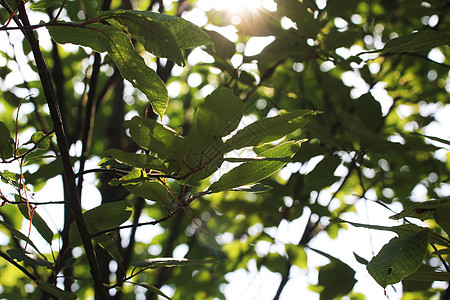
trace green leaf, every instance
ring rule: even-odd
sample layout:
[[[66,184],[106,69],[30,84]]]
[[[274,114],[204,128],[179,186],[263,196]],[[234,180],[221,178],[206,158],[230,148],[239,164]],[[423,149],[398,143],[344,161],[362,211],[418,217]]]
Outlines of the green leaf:
[[[418,270],[426,253],[429,240],[429,230],[424,230],[419,232],[407,234],[391,239],[370,262],[367,266],[367,269],[371,276],[384,288],[388,285],[398,283],[405,277],[413,273]]]
[[[279,255],[281,254],[274,252],[276,253],[268,253],[267,256],[263,257],[262,259],[264,262],[264,266],[268,268],[271,272],[276,273],[284,274],[286,271],[287,266],[286,261],[287,260],[285,256]]]
[[[334,17],[336,16],[341,17],[345,16],[346,13],[353,13],[355,9],[358,5],[360,3],[359,0],[347,0],[345,1],[331,1],[327,2],[326,11],[328,16],[328,14],[329,14]]]
[[[39,0],[39,1],[31,3],[30,8],[34,10],[45,10],[48,8],[55,6],[60,6],[62,5],[62,1],[58,0]]]
[[[223,160],[229,162],[242,162],[261,161],[280,161],[289,162],[291,158],[289,157],[272,158],[266,157],[262,157],[244,158],[237,158],[228,157],[223,159]]]
[[[129,128],[131,137],[140,147],[154,152],[167,158],[181,162],[187,151],[183,137],[177,134],[174,130],[169,127],[159,123],[154,120],[140,117],[133,117],[132,120],[125,122],[125,126]]]
[[[443,249],[442,249],[435,251],[432,252],[433,255],[450,255],[450,248],[445,248]]]
[[[400,236],[405,234],[416,233],[420,232],[424,230],[430,230],[425,227],[421,227],[414,224],[406,224],[392,227],[375,225],[363,224],[352,222],[347,221],[339,218],[330,219],[330,223],[347,223],[357,227],[394,232]],[[430,233],[430,242],[438,244],[443,246],[450,247],[450,244],[447,239],[432,231]]]
[[[166,267],[190,266],[197,265],[201,265],[213,263],[217,262],[213,260],[196,259],[174,258],[152,258],[154,259],[149,259],[142,261],[133,262],[132,265],[138,267],[153,268],[151,269]]]
[[[77,295],[74,293],[62,290],[57,287],[52,285],[47,282],[39,280],[37,280],[37,283],[38,287],[44,291],[60,300],[73,300],[77,299]]]
[[[91,24],[87,27],[55,26],[49,26],[49,31],[53,39],[61,44],[70,43],[84,46],[92,48],[95,52],[108,52],[123,77],[129,81],[136,88],[140,90],[146,95],[150,102],[154,111],[162,118],[168,103],[168,94],[164,83],[156,73],[156,72],[147,66],[144,60],[136,51],[132,44],[129,36],[124,32],[113,27],[100,24]]]
[[[450,206],[445,206],[447,207],[441,207],[436,209],[434,213],[434,218],[438,225],[446,232],[449,237],[450,235]]]
[[[223,59],[231,59],[231,58],[236,52],[236,48],[235,44],[216,31],[209,31],[205,30],[209,35],[212,42],[207,48],[206,46],[205,52],[213,56],[216,56]]]
[[[443,198],[445,199],[427,201],[422,203],[415,204],[405,209],[401,212],[390,217],[390,219],[397,220],[407,217],[411,217],[419,219],[423,221],[427,219],[434,218],[434,214],[436,210],[441,209],[446,209],[450,208],[450,198]]]
[[[20,262],[20,261],[24,261],[26,263],[37,266],[44,266],[48,268],[52,268],[53,264],[50,262],[41,258],[34,254],[26,252],[25,250],[21,249],[10,249],[6,250],[7,253],[11,258],[16,260]]]
[[[207,141],[201,138],[196,130],[193,130],[185,139],[187,151],[183,160],[178,162],[180,167],[178,172],[185,184],[194,185],[199,181],[209,176],[219,168],[223,162],[224,145],[221,139],[214,139]]]
[[[50,134],[49,136],[45,136],[45,135],[43,132],[39,131],[33,134],[30,140],[30,142],[35,144],[38,150],[45,150],[49,148],[51,143],[51,139],[54,134]]]
[[[382,123],[383,119],[380,102],[376,101],[370,93],[363,95],[355,101],[356,112],[358,117],[361,122],[365,124],[368,128],[372,130],[376,130]]]
[[[271,186],[270,186],[257,183],[253,185],[240,187],[229,190],[232,191],[238,191],[247,192],[258,193],[265,192],[273,189],[272,188]]]
[[[125,175],[120,178],[113,178],[109,183],[109,185],[113,186],[117,186],[121,184],[125,186],[128,185],[136,185],[141,183],[144,181],[148,180],[147,174],[141,169],[133,169],[132,171]]]
[[[18,230],[14,228],[15,227],[10,224],[3,222],[5,221],[0,220],[0,225],[1,225],[6,228],[9,232],[17,238],[22,240],[33,247],[38,253],[40,253],[38,249],[31,239],[30,239]]]
[[[103,157],[98,164],[99,167],[110,169],[111,168],[121,169],[128,168],[129,166],[125,164],[119,163],[116,159],[107,157]]]
[[[109,23],[121,30],[127,31],[135,39],[144,46],[145,50],[159,57],[165,57],[174,61],[179,65],[184,65],[184,57],[174,37],[169,29],[163,24],[153,21],[138,11],[130,11],[118,10],[120,11],[106,12],[101,13],[102,16],[107,19]]]
[[[320,299],[335,299],[336,297],[343,296],[351,292],[356,282],[355,275],[355,271],[350,267],[346,264],[339,260],[335,258],[328,264],[324,266],[320,267],[319,271],[318,282],[319,285],[324,287],[320,294]]]
[[[87,223],[91,223],[101,230],[104,230],[116,227],[128,220],[132,213],[132,204],[128,201],[118,201],[111,203],[105,203],[83,213],[83,217]]]
[[[450,281],[450,272],[432,272],[418,271],[404,278],[403,280],[420,281]]]
[[[314,114],[314,112],[309,110],[299,110],[269,118],[264,118],[253,123],[240,130],[224,144],[230,150],[243,148],[244,147],[255,146],[271,142],[277,140],[294,131],[304,126],[307,121],[301,117],[308,114]]]
[[[104,234],[94,237],[94,240],[106,251],[110,254],[112,258],[116,260],[118,262],[123,262],[123,258],[118,248],[117,249],[117,244],[115,240],[110,236],[106,234]]]
[[[49,228],[47,224],[42,218],[35,210],[33,213],[32,211],[32,224],[37,230],[44,239],[50,244],[52,243],[53,237],[54,235],[50,228]],[[17,206],[24,217],[28,220],[30,219],[28,213],[28,208],[26,204],[18,204]]]
[[[84,218],[90,234],[94,234],[100,231],[114,228],[119,226],[123,223],[128,220],[132,213],[132,206],[130,202],[126,201],[119,201],[115,202],[102,204],[94,208],[83,213],[83,218]],[[81,240],[77,226],[73,221],[70,226],[69,235],[69,244],[73,247],[80,244]]]
[[[10,134],[9,130],[5,124],[4,123],[0,121],[0,156],[3,160],[4,159],[10,158],[13,154],[13,149],[12,145],[13,145]]]
[[[240,82],[249,86],[254,86],[255,82],[256,84],[256,80],[255,78],[252,74],[252,73],[245,71],[241,70],[239,73],[239,77],[238,78]]]
[[[100,24],[90,24],[89,27],[73,27],[68,24],[62,22],[57,26],[49,26],[48,30],[51,36],[56,42],[60,44],[64,44],[68,43],[88,47],[97,52],[107,52],[111,51],[110,41],[107,34],[101,30],[108,26]]]
[[[130,17],[130,15],[136,15],[149,21],[157,22],[169,30],[175,38],[179,48],[188,49],[210,44],[210,39],[207,33],[206,33],[199,27],[190,22],[179,17],[147,11],[125,10],[117,10],[113,11],[102,12],[100,15],[106,18],[112,17],[116,19],[122,18],[125,16]]]
[[[325,49],[332,50],[336,49],[340,47],[351,47],[355,42],[355,41],[358,37],[359,32],[355,30],[349,30],[342,32],[341,32],[336,28],[331,28],[330,31],[325,37],[324,43]]]
[[[409,52],[424,51],[429,50],[436,47],[443,46],[450,44],[450,35],[439,31],[431,30],[421,30],[414,33],[389,40],[385,45],[381,51],[384,52]]]
[[[296,245],[291,244],[287,244],[285,245],[286,251],[287,256],[288,254],[289,260],[293,265],[299,266],[298,267],[306,270],[307,266],[307,255],[305,251],[304,247]]]
[[[292,20],[297,23],[298,30],[305,36],[311,38],[315,38],[320,30],[320,23],[314,17],[308,8],[309,8],[307,4],[297,0],[276,0],[277,6],[277,10],[288,17]]]
[[[357,261],[361,264],[366,265],[368,265],[369,262],[364,258],[360,256],[354,252],[353,253],[356,260]]]
[[[62,167],[61,158],[57,157],[57,158],[50,162],[46,162],[45,164],[41,165],[37,171],[31,174],[30,175],[29,171],[25,172],[24,175],[25,179],[28,184],[38,185],[40,184],[45,185],[45,184],[49,179],[61,174],[62,170]],[[36,187],[35,190],[33,191],[36,191]]]
[[[320,250],[308,247],[313,251],[327,258],[332,262],[324,266],[319,268],[319,285],[324,287],[321,293],[320,299],[331,299],[348,294],[352,289],[356,281],[354,277],[355,271],[346,264],[340,260],[329,254]]]
[[[132,284],[140,286],[145,288],[149,291],[156,294],[161,296],[167,299],[171,300],[171,298],[169,297],[160,290],[157,288],[151,285],[146,284],[142,283],[135,283],[131,282]]]
[[[157,158],[151,155],[145,154],[141,154],[125,152],[118,149],[111,149],[106,152],[110,155],[116,160],[121,163],[138,168],[156,170],[160,171],[164,173],[168,173],[168,170],[164,162]]]
[[[322,159],[315,167],[312,171],[305,175],[304,180],[305,184],[312,190],[320,190],[324,188],[329,186],[335,182],[339,180],[340,177],[335,176],[334,173],[337,168],[342,162],[339,156],[334,155],[332,156],[327,156]]]
[[[123,77],[133,84],[133,86],[145,94],[150,102],[155,113],[162,117],[168,104],[168,93],[164,83],[154,70],[148,67],[142,57],[135,50],[128,35],[110,26],[105,26],[102,29],[108,36],[110,40],[110,49],[108,52]]]
[[[244,62],[250,62],[254,60],[260,61],[258,65],[261,72],[269,71],[272,67],[276,66],[276,63],[290,58],[297,62],[302,62],[314,57],[315,53],[314,48],[310,46],[306,43],[306,39],[302,38],[298,33],[291,31],[284,31],[277,35],[276,40],[263,49],[260,54],[248,57],[244,57]]]
[[[227,88],[218,88],[211,94],[206,97],[204,101],[199,107],[197,111],[197,119],[196,117],[198,131],[200,136],[207,141],[211,139],[219,139],[227,135],[236,129],[243,115],[244,103],[236,96],[234,94],[232,90]]]
[[[450,145],[450,141],[437,137],[426,135],[421,134],[417,132],[412,132],[411,134],[424,137],[447,145]]]
[[[226,173],[216,182],[209,187],[209,191],[214,193],[215,192],[223,191],[235,188],[240,186],[247,185],[257,182],[271,175],[281,169],[286,163],[282,161],[253,161],[251,162],[244,163]],[[261,156],[278,158],[281,157],[292,157],[300,147],[300,142],[291,141],[276,146],[260,154]]]
[[[126,187],[130,192],[139,197],[157,202],[162,204],[166,204],[166,205],[170,204],[171,200],[169,193],[166,187],[159,181],[155,180],[153,181],[146,181],[141,183],[137,185],[127,185]]]

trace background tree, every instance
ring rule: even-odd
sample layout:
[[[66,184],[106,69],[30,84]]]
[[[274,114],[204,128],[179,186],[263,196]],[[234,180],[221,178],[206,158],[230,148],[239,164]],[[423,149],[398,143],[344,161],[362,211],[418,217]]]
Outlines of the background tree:
[[[432,137],[428,132],[444,121],[448,106],[449,1],[308,1],[286,0],[253,2],[247,6],[233,1],[234,10],[224,8],[224,2],[184,1],[11,1],[1,1],[1,100],[0,104],[1,196],[4,205],[0,209],[2,231],[0,293],[6,299],[33,297],[70,299],[90,297],[124,299],[168,297],[175,299],[224,299],[230,274],[242,269],[252,273],[276,274],[277,286],[263,295],[274,300],[305,292],[288,286],[302,276],[309,277],[310,290],[325,300],[349,295],[353,299],[364,299],[366,295],[356,292],[357,282],[369,273],[382,289],[402,280],[402,297],[418,299],[438,297],[447,299],[449,233],[448,151],[448,131]],[[389,244],[362,244],[354,226],[382,230]],[[339,250],[334,241],[342,240],[347,228],[354,237],[354,249]],[[378,220],[373,224],[379,208],[398,221]],[[303,228],[287,237],[283,228],[299,228]],[[329,262],[314,270],[319,256]],[[373,253],[374,258],[359,252],[362,247]],[[388,295],[394,296],[396,291],[387,287]]]

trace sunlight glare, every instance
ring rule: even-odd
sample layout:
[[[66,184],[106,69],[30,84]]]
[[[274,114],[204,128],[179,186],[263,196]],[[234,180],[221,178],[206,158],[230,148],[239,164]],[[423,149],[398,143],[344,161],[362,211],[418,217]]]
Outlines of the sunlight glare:
[[[229,0],[226,5],[227,5],[226,9],[230,11],[237,12],[239,12],[243,10],[256,10],[261,7],[261,0]]]
[[[224,10],[233,13],[238,13],[245,10],[249,10],[252,11],[262,7],[262,0],[230,0],[226,1],[218,0],[200,0],[198,4],[200,8],[201,7],[207,8],[207,10],[214,9],[220,11]]]

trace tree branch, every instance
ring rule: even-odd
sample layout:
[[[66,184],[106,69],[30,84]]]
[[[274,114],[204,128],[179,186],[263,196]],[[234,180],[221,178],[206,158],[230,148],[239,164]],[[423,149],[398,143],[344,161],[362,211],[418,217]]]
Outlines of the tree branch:
[[[102,300],[109,298],[102,283],[101,274],[97,262],[96,256],[92,246],[91,239],[86,226],[82,213],[81,203],[77,191],[75,181],[75,175],[73,171],[69,153],[68,143],[63,124],[59,108],[50,74],[44,58],[40,49],[39,42],[31,29],[23,29],[22,31],[29,43],[33,53],[46,100],[49,108],[52,121],[60,151],[63,168],[63,177],[67,185],[69,198],[70,203],[83,244],[90,267],[90,271],[92,275],[98,298]],[[23,1],[19,1],[19,18],[26,27],[30,25]]]

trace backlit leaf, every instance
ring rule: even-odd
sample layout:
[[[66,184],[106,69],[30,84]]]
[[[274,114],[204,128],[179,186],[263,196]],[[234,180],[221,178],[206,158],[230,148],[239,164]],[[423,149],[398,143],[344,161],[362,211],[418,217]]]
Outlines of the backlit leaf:
[[[31,3],[30,8],[36,10],[44,10],[51,7],[56,6],[60,6],[62,3],[62,1],[58,0],[39,0],[39,1]]]
[[[209,36],[202,29],[190,22],[179,17],[147,11],[125,10],[118,10],[114,11],[102,12],[100,16],[111,17],[118,19],[125,16],[136,15],[149,21],[157,22],[167,28],[171,32],[180,48],[185,49],[195,48],[196,47],[209,44],[210,40]]]
[[[302,127],[306,124],[307,120],[300,117],[314,113],[313,111],[307,110],[298,110],[296,111],[280,115],[274,117],[264,118],[253,123],[240,130],[225,143],[227,149],[239,149],[244,147],[255,146],[277,140],[294,131]]]
[[[201,137],[206,140],[215,139],[219,139],[235,130],[239,123],[243,115],[244,103],[236,96],[235,96],[232,90],[227,88],[218,88],[213,93],[206,97],[203,103],[199,107],[197,111],[197,116],[196,118],[198,131]]]
[[[142,283],[132,283],[132,284],[140,286],[146,289],[150,292],[154,293],[163,297],[167,299],[171,300],[171,298],[165,294],[159,289],[151,285]]]
[[[207,48],[206,46],[205,52],[213,56],[217,56],[218,58],[227,59],[231,59],[231,58],[236,52],[235,44],[216,31],[206,31],[209,35],[211,39],[212,43]]]
[[[56,26],[49,27],[49,31],[53,39],[61,44],[70,43],[84,46],[92,48],[95,52],[108,52],[123,77],[129,81],[136,88],[142,91],[147,97],[152,105],[154,111],[161,117],[164,113],[168,103],[168,94],[165,85],[156,72],[147,66],[144,60],[136,51],[132,44],[129,36],[124,32],[113,27],[100,24],[91,24],[86,27]]]
[[[13,227],[12,225],[0,220],[0,225],[4,227],[6,229],[15,237],[24,241],[28,244],[32,246],[38,253],[40,253],[38,249],[31,239],[30,239],[21,232]]]
[[[244,186],[232,189],[229,191],[236,191],[249,192],[256,193],[265,192],[273,189],[272,188],[272,187],[267,185],[259,184],[260,183],[248,186]]]
[[[121,255],[119,250],[117,247],[117,242],[110,236],[106,234],[100,234],[102,235],[95,236],[94,239],[102,248],[110,254],[112,258],[116,260],[118,262],[122,262],[123,260],[122,255]]]
[[[102,204],[94,208],[83,213],[83,216],[85,220],[88,230],[90,234],[94,234],[100,231],[114,228],[121,225],[123,223],[128,220],[132,213],[132,206],[130,202],[126,201],[116,201],[118,202],[106,203]],[[70,226],[69,235],[69,244],[73,247],[81,243],[81,239],[78,230],[76,222],[72,222]]]
[[[144,181],[148,180],[147,174],[141,169],[134,169],[127,174],[123,176],[120,178],[113,178],[109,183],[109,185],[113,186],[117,186],[121,184],[125,186],[128,185],[135,185],[139,184]]]
[[[77,299],[77,295],[74,293],[66,291],[64,291],[57,287],[47,282],[38,279],[37,283],[39,288],[60,300],[73,300]]]
[[[355,100],[356,112],[360,121],[366,125],[369,129],[374,130],[378,128],[381,124],[383,120],[382,112],[381,110],[381,106],[379,102],[372,97],[371,93],[363,95],[359,98]]]
[[[170,196],[165,186],[159,181],[154,180],[152,181],[145,181],[137,185],[127,185],[126,188],[132,193],[137,196],[160,203],[165,204],[170,204]]]
[[[450,141],[448,140],[447,140],[437,137],[426,135],[421,134],[417,132],[414,132],[411,134],[416,135],[428,138],[429,139],[442,143],[448,145],[450,145]]]
[[[198,265],[202,265],[207,264],[214,263],[217,261],[211,260],[196,259],[174,258],[152,258],[154,259],[149,259],[142,261],[133,262],[132,266],[141,267],[146,267],[154,269],[157,268],[166,267],[189,266]]]
[[[291,244],[287,244],[285,245],[286,251],[287,256],[288,254],[289,260],[293,265],[299,266],[298,267],[306,270],[307,266],[307,255],[305,251],[304,247],[296,245]]]
[[[37,266],[44,266],[50,268],[54,265],[53,264],[47,260],[45,260],[32,253],[29,253],[22,249],[9,249],[5,251],[7,252],[7,253],[11,258],[16,260],[20,262],[20,261],[24,261],[26,263]]]
[[[120,225],[129,219],[132,213],[132,206],[130,202],[126,201],[119,201],[111,203],[105,203],[83,213],[83,216],[86,222],[94,224],[101,230],[109,229]]]
[[[407,234],[391,239],[370,262],[367,266],[367,270],[376,281],[384,288],[388,285],[398,283],[405,277],[415,272],[420,266],[427,250],[427,246],[429,241],[429,230],[424,230],[419,232]]]
[[[443,32],[432,30],[420,30],[420,31],[404,36],[399,37],[389,40],[385,45],[381,51],[384,52],[411,52],[429,50],[436,47],[443,46],[450,44],[450,35]]]
[[[125,126],[129,128],[132,139],[141,147],[149,150],[170,159],[179,160],[181,161],[186,153],[185,143],[183,137],[179,135],[172,129],[151,119],[135,117],[131,121],[126,121]]]
[[[387,226],[364,224],[357,223],[343,220],[339,218],[334,218],[329,221],[332,223],[347,223],[357,227],[379,230],[395,232],[396,234],[401,235],[420,232],[424,230],[428,230],[428,228],[418,226],[414,224],[407,224],[396,226],[391,227]],[[450,247],[450,244],[447,239],[432,231],[430,233],[430,242],[438,244],[443,246]]]
[[[450,236],[450,206],[445,206],[447,207],[441,207],[436,209],[434,213],[434,218],[438,225]]]
[[[315,38],[319,32],[320,28],[320,23],[316,20],[311,12],[308,8],[308,4],[301,1],[293,0],[287,0],[279,1],[281,0],[276,0],[277,4],[277,9],[288,17],[292,20],[297,23],[298,30],[306,37]]]
[[[153,156],[142,153],[141,154],[125,152],[121,150],[117,149],[111,149],[107,151],[113,158],[120,162],[136,168],[151,169],[160,171],[164,173],[168,172],[166,165],[160,159]]]
[[[108,22],[119,29],[124,30],[130,33],[132,37],[142,44],[147,51],[159,57],[167,57],[180,65],[184,65],[184,57],[174,37],[169,29],[161,23],[155,22],[141,14],[141,12],[119,10],[121,11],[107,12],[102,13],[102,16],[107,17]]]
[[[450,272],[432,272],[418,271],[404,278],[404,280],[419,281],[450,281]]]
[[[337,259],[333,259],[330,263],[324,266],[320,267],[319,271],[318,282],[319,285],[324,287],[320,294],[320,299],[335,299],[336,297],[343,296],[351,292],[356,282],[355,275],[355,271],[350,267],[348,265]]]
[[[51,134],[47,136],[46,137],[43,132],[39,131],[33,134],[30,140],[30,142],[35,144],[38,150],[45,150],[49,148],[51,143],[51,139],[54,134]]]
[[[46,241],[50,244],[52,243],[53,237],[54,235],[52,231],[48,226],[47,224],[37,212],[38,211],[34,211],[33,213],[32,211],[32,224]],[[28,208],[26,204],[18,204],[17,206],[24,217],[28,220],[29,220]]]
[[[184,181],[184,183],[194,185],[199,181],[209,176],[217,170],[221,165],[223,163],[224,145],[221,139],[215,139],[207,140],[200,138],[198,131],[194,130],[185,139],[187,151],[183,160],[180,165],[179,172],[181,177]]]
[[[433,200],[420,203],[410,206],[405,209],[401,212],[390,217],[390,219],[397,220],[407,217],[411,217],[419,219],[423,221],[427,219],[433,218],[436,210],[441,209],[446,209],[450,208],[450,198],[444,198],[446,199]]]
[[[209,189],[210,192],[217,192],[232,189],[240,186],[247,185],[257,182],[271,175],[282,168],[287,163],[283,161],[253,161],[242,164],[220,177],[218,181],[212,184]],[[295,142],[291,141],[276,146],[268,150],[261,153],[260,156],[267,157],[292,157],[300,147],[300,142]]]
[[[2,122],[0,120],[0,157],[4,159],[10,158],[12,156],[13,152],[12,142],[9,130],[6,125]]]

